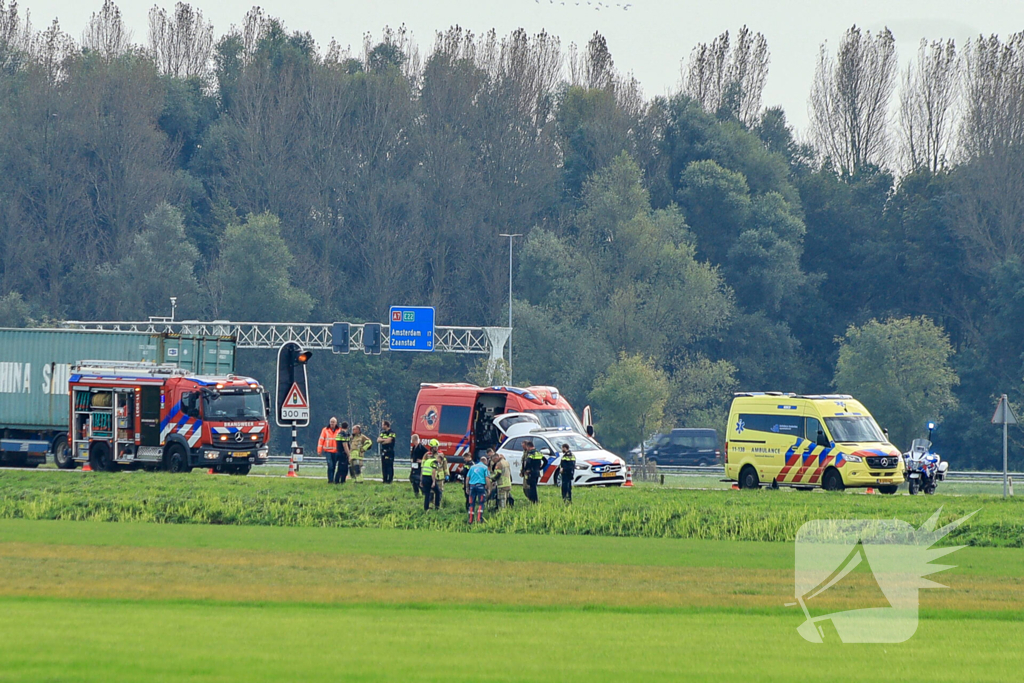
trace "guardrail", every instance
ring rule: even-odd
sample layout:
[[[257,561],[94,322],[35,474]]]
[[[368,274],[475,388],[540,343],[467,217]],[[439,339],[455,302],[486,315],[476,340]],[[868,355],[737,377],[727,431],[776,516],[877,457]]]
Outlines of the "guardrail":
[[[708,466],[704,467],[692,466],[669,466],[657,465],[658,474],[681,476],[724,476],[724,466]],[[984,483],[1002,483],[1004,473],[996,471],[947,471],[946,476],[946,481]],[[1024,472],[1008,472],[1011,478],[1018,481],[1024,481]],[[634,477],[638,468],[634,467]]]

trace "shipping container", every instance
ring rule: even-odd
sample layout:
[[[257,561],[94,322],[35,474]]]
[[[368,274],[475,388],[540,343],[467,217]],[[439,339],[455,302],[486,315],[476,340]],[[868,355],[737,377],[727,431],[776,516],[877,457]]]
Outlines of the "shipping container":
[[[72,364],[85,360],[147,361],[157,363],[172,363],[199,375],[226,375],[234,372],[235,342],[232,337],[209,337],[157,333],[98,331],[58,329],[0,329],[0,435],[4,440],[0,447],[6,452],[32,453],[38,451],[40,444],[17,443],[18,439],[50,442],[57,433],[66,433],[68,416],[68,381]]]

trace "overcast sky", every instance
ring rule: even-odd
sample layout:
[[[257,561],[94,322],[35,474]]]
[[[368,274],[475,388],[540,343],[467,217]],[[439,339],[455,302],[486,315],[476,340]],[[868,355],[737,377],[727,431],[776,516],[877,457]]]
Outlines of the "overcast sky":
[[[510,0],[374,0],[355,2],[324,0],[266,0],[259,4],[271,15],[282,19],[289,30],[309,31],[323,48],[333,38],[358,50],[366,31],[378,35],[384,26],[406,24],[423,51],[432,44],[435,31],[458,24],[479,34],[493,28],[504,34],[521,26],[532,34],[544,29],[568,42],[585,43],[596,30],[606,35],[617,69],[636,74],[647,95],[667,94],[678,88],[681,61],[697,42],[708,42],[725,30],[732,32],[743,24],[766,35],[771,52],[771,69],[765,93],[765,105],[781,104],[799,130],[806,128],[807,98],[819,45],[825,41],[834,46],[845,29],[855,23],[872,31],[887,25],[896,36],[902,64],[915,53],[919,39],[956,38],[958,43],[979,33],[1005,36],[1024,29],[1024,3],[1019,0],[859,0],[839,3],[814,0],[633,0],[626,11],[614,6],[620,0],[600,0],[609,7],[596,8],[597,0]],[[102,0],[20,0],[21,8],[28,9],[37,30],[57,16],[65,30],[79,39],[89,15],[102,5]],[[250,0],[193,0],[213,23],[218,36],[237,23],[254,3]],[[138,43],[146,41],[147,15],[155,0],[120,0],[119,5]],[[173,0],[157,0],[156,4],[170,8]]]

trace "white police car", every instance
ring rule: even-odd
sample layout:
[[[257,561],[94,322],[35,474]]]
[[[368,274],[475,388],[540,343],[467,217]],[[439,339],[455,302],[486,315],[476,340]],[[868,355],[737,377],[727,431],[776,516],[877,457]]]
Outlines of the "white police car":
[[[574,486],[607,485],[621,485],[626,482],[627,472],[625,461],[600,447],[595,441],[572,430],[556,428],[552,429],[543,429],[533,415],[524,413],[514,413],[500,416],[494,423],[505,437],[498,449],[510,463],[514,485],[523,483],[520,473],[523,451],[523,441],[532,440],[536,449],[544,456],[544,464],[541,474],[540,485],[560,485],[561,444],[567,443],[576,457]]]

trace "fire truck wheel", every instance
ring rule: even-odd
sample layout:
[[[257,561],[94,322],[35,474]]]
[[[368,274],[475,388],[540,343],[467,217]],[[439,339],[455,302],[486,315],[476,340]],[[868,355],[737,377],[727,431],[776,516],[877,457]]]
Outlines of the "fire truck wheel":
[[[58,436],[53,445],[54,463],[60,469],[72,469],[76,467],[76,464],[72,457],[72,454],[67,445],[67,440],[66,436]]]
[[[188,466],[187,459],[187,454],[184,448],[179,444],[175,443],[170,445],[165,455],[165,467],[169,472],[176,473],[186,473],[190,472],[192,468]]]
[[[111,472],[115,469],[109,446],[108,444],[101,442],[94,443],[90,451],[90,463],[93,470],[100,472]]]

